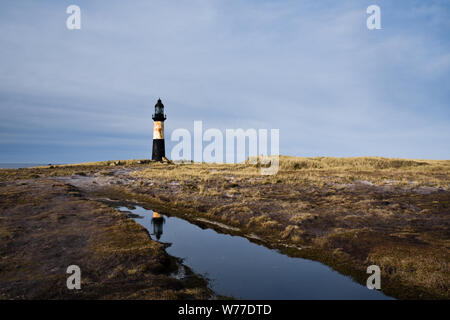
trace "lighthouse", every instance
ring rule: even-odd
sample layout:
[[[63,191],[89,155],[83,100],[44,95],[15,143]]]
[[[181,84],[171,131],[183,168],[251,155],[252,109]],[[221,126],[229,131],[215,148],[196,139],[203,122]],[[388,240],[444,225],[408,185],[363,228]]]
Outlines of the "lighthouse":
[[[165,156],[164,128],[164,121],[166,120],[166,116],[164,113],[164,106],[160,98],[155,105],[155,112],[152,118],[154,120],[153,141],[152,160],[157,161],[162,161]]]
[[[151,222],[153,226],[153,232],[152,234],[156,236],[157,240],[159,240],[160,239],[162,234],[163,234],[163,225],[165,222],[165,221],[164,217],[160,214],[156,212],[153,212],[153,217],[151,221]]]

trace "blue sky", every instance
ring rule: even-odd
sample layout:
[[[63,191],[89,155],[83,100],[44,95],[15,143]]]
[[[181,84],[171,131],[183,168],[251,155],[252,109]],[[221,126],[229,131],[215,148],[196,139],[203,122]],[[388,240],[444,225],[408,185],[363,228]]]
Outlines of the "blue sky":
[[[151,157],[152,115],[157,98],[161,97],[166,107],[166,141],[175,128],[193,129],[193,120],[203,120],[203,128],[251,128],[280,129],[280,154],[303,156],[377,156],[437,159],[450,159],[450,1],[382,1],[378,0],[332,1],[258,1],[254,0],[126,1],[75,0],[67,1],[7,1],[2,1],[0,13],[0,162],[38,162],[55,163]],[[372,4],[380,5],[382,29],[369,31],[366,26],[366,8]],[[71,3],[81,7],[81,30],[68,30],[66,9]],[[167,141],[168,151],[174,143]]]

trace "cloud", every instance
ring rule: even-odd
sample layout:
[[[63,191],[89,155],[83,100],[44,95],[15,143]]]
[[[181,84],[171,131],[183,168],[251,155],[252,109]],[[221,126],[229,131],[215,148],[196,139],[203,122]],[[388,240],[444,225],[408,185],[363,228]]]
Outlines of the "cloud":
[[[230,128],[280,128],[281,153],[303,156],[331,155],[348,156],[365,154],[423,158],[449,158],[449,66],[449,5],[441,1],[379,2],[382,12],[382,30],[367,31],[365,8],[373,1],[282,1],[195,1],[134,1],[132,5],[119,1],[79,1],[82,14],[82,30],[70,31],[65,28],[67,2],[5,1],[0,14],[0,135],[1,161],[30,161],[41,156],[37,147],[33,153],[18,151],[31,142],[35,145],[77,145],[76,156],[87,160],[109,158],[118,153],[107,148],[91,149],[92,145],[115,145],[124,152],[122,158],[135,154],[148,157],[152,126],[151,115],[157,98],[162,97],[168,114],[167,131],[182,127],[192,130],[193,120],[204,120],[205,127]],[[58,154],[49,152],[46,161],[61,161]],[[62,160],[71,161],[69,150]]]

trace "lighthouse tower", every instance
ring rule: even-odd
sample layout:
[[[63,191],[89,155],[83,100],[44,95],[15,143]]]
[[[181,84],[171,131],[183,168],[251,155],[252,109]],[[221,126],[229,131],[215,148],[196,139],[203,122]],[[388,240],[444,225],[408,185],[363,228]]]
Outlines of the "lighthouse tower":
[[[162,158],[165,157],[165,153],[164,130],[164,121],[166,120],[166,116],[164,113],[164,106],[160,98],[155,106],[155,112],[152,118],[154,120],[153,141],[152,160],[158,161],[162,161]]]

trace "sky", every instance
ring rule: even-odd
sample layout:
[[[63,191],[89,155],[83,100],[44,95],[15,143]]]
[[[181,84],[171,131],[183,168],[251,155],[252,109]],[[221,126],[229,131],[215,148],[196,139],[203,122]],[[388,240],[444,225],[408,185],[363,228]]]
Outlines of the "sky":
[[[347,157],[356,156],[374,156],[429,159],[450,159],[450,1],[427,0],[345,0],[340,1],[294,0],[211,0],[143,1],[89,0],[51,1],[3,0],[0,12],[0,162],[63,163],[151,157],[154,106],[159,96],[164,101],[167,118],[165,125],[167,155],[176,142],[170,141],[171,132],[181,127],[193,132],[194,120],[202,120],[204,129],[280,129],[280,154],[306,157],[325,156]],[[66,28],[67,7],[74,4],[81,8],[81,30],[70,30]],[[381,8],[381,30],[368,30],[366,8],[374,3]]]

